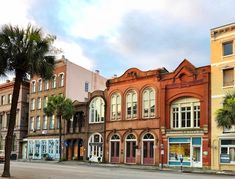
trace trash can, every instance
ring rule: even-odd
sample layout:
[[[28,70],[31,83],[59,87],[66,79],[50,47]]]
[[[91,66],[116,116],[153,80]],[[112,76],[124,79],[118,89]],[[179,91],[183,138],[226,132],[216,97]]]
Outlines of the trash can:
[[[16,160],[17,158],[17,154],[11,154],[10,159],[11,160]]]

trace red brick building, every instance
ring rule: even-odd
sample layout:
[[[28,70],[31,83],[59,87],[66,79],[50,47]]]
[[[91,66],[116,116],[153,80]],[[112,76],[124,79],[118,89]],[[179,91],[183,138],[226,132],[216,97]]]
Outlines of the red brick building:
[[[170,73],[165,68],[143,72],[135,68],[128,69],[122,76],[111,79],[107,81],[107,94],[106,98],[107,104],[106,108],[105,135],[105,161],[112,163],[125,163],[151,165],[158,165],[163,162],[165,165],[174,166],[180,165],[180,159],[183,158],[183,165],[195,167],[210,166],[210,67],[208,66],[196,68],[185,59],[176,69],[175,71]]]

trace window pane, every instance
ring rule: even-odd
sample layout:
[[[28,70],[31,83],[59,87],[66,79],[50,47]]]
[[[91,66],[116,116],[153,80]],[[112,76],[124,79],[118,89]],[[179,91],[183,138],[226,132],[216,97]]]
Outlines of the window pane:
[[[233,54],[233,42],[228,42],[230,43],[224,43],[223,46],[223,54],[224,56]]]
[[[230,86],[234,85],[234,69],[232,68],[230,69],[224,69],[223,72],[223,86]]]

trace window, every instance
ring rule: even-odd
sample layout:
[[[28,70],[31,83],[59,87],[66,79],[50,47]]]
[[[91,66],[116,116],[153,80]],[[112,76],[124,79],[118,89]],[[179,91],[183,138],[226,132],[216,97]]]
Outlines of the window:
[[[36,81],[32,81],[32,93],[35,93],[36,91]]]
[[[5,103],[5,95],[1,96],[1,105],[4,105]]]
[[[223,69],[223,85],[224,87],[229,86],[233,86],[234,84],[234,69],[232,68],[228,68],[230,69]]]
[[[220,157],[220,163],[226,163],[235,164],[235,140],[233,139],[225,139],[223,140],[222,138],[221,143],[221,148],[220,152],[221,150]]]
[[[47,129],[47,116],[44,115],[43,118],[43,126],[42,124],[43,129]]]
[[[3,115],[1,113],[0,115],[0,131],[2,129],[3,119]]]
[[[16,151],[17,145],[17,139],[15,134],[13,135],[12,144],[12,151]]]
[[[116,120],[120,119],[121,115],[121,98],[120,94],[116,93],[112,95],[111,100],[111,118],[112,120]]]
[[[234,41],[230,42],[223,43],[223,56],[232,55],[233,53],[233,42]]]
[[[36,129],[39,130],[40,128],[40,116],[37,116],[36,119]]]
[[[34,117],[31,117],[30,120],[30,130],[34,130]]]
[[[89,92],[89,83],[87,82],[85,82],[85,92]]]
[[[64,73],[62,73],[59,75],[60,79],[60,87],[63,87],[64,85]]]
[[[38,81],[38,91],[42,91],[42,80],[40,78]]]
[[[172,128],[196,128],[200,127],[200,103],[198,99],[192,98],[182,98],[172,103],[171,108],[171,124]]]
[[[10,114],[8,112],[6,115],[6,128],[8,128],[10,120]]]
[[[56,77],[55,74],[52,78],[52,88],[56,88]]]
[[[128,92],[126,96],[126,107],[127,119],[134,118],[138,117],[137,116],[137,95],[135,91],[133,90],[132,90]]]
[[[144,89],[143,96],[143,118],[147,118],[154,117],[155,115],[155,93],[153,89],[149,88],[145,90]]]
[[[31,110],[35,110],[35,99],[31,99]]]
[[[49,88],[49,82],[50,81],[46,80],[44,82],[44,90],[48,90]]]
[[[39,96],[37,99],[37,109],[41,109],[41,98]]]
[[[44,96],[43,105],[44,108],[47,107],[48,99],[48,97],[46,96]]]
[[[229,132],[234,133],[235,131],[235,125],[232,125],[231,128],[224,128],[224,133],[231,133]]]
[[[89,106],[89,122],[92,123],[97,123],[104,122],[104,102],[103,98],[99,97],[95,97],[91,102]]]
[[[8,104],[11,104],[12,100],[12,94],[9,94],[8,97]]]
[[[54,129],[54,124],[55,120],[54,119],[54,115],[50,116],[50,124],[49,125],[50,129]]]

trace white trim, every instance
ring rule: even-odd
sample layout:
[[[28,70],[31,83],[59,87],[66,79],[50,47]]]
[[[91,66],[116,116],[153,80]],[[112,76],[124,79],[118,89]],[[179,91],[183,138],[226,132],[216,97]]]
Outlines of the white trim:
[[[230,63],[231,63],[235,62],[235,59],[231,60],[227,60],[222,62],[214,63],[211,64],[211,67],[225,64]],[[223,60],[223,59],[222,58],[222,60]]]
[[[143,143],[145,142],[143,141],[153,141],[154,142],[153,149],[153,165],[155,165],[155,153],[156,149],[155,145],[157,145],[155,143],[155,135],[149,132],[145,133],[142,137],[142,139],[141,144],[142,142],[141,150],[142,148],[141,155],[141,163],[143,166],[144,162],[143,164],[144,152],[144,148],[142,147],[144,147]],[[143,139],[146,134],[151,134],[154,138],[154,139]]]
[[[225,97],[225,94],[220,94],[222,95],[212,95],[211,97],[212,99],[221,98]]]

